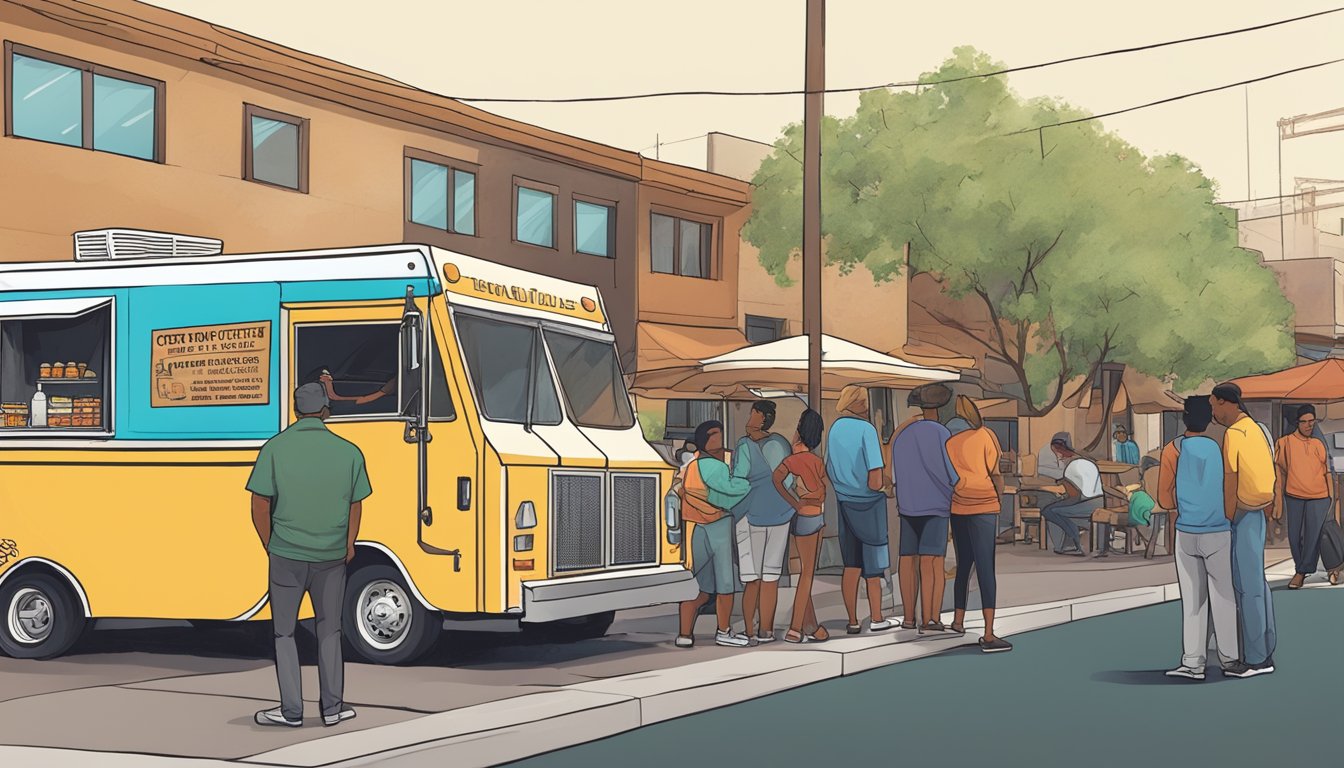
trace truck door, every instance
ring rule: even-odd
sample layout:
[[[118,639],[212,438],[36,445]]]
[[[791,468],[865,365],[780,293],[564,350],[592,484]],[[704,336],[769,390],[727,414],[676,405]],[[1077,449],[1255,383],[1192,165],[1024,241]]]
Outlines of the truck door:
[[[476,503],[477,453],[465,420],[456,414],[455,397],[436,346],[439,342],[432,322],[420,325],[418,356],[403,341],[404,303],[399,301],[346,307],[288,308],[291,388],[312,381],[324,381],[332,398],[328,429],[359,446],[365,457],[373,495],[364,502],[360,541],[382,545],[404,565],[415,586],[432,605],[445,610],[472,611],[477,607]],[[422,408],[429,441],[422,461],[417,433]],[[422,318],[428,317],[426,301],[416,300]],[[421,380],[428,380],[429,397],[421,397]],[[293,421],[292,402],[286,402],[287,418]]]

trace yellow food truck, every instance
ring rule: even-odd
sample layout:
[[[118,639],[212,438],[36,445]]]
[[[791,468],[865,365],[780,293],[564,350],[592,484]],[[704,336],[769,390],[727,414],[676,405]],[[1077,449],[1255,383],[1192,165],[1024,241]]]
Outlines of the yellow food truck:
[[[246,481],[261,444],[293,421],[294,387],[328,375],[337,394],[328,427],[363,450],[372,486],[349,576],[342,624],[349,651],[366,662],[403,663],[425,654],[443,629],[532,630],[568,638],[603,635],[618,610],[689,599],[697,590],[684,565],[677,505],[664,501],[673,471],[646,442],[636,423],[601,297],[597,289],[430,247],[403,245],[247,255],[131,255],[92,248],[70,263],[0,264],[0,405],[0,651],[14,657],[47,658],[64,653],[95,620],[112,618],[243,622],[267,620],[267,558],[252,527]]]

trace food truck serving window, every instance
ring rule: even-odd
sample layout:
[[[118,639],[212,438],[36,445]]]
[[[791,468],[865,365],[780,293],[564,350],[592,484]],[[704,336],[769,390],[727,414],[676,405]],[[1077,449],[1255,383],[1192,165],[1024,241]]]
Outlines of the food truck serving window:
[[[0,410],[4,411],[0,428],[8,432],[37,432],[59,434],[78,432],[109,433],[110,422],[111,300],[106,298],[23,301],[0,303]]]

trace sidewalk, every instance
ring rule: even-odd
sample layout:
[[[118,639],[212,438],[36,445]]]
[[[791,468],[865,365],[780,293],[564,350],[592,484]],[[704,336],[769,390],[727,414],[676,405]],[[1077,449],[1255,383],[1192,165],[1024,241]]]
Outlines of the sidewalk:
[[[276,731],[251,725],[251,712],[270,704],[276,686],[268,658],[116,654],[116,680],[98,681],[105,658],[92,655],[18,665],[0,658],[7,689],[0,693],[0,742],[39,749],[0,747],[0,758],[40,765],[156,765],[145,754],[212,759],[206,762],[171,760],[162,765],[215,765],[219,759],[269,765],[484,765],[500,763],[818,681],[934,654],[976,642],[976,634],[923,636],[909,630],[847,637],[835,578],[825,577],[818,585],[818,610],[834,635],[830,642],[797,647],[778,642],[766,647],[727,650],[706,643],[714,622],[707,616],[699,621],[701,645],[688,651],[670,647],[676,621],[668,606],[623,614],[607,638],[567,646],[531,644],[505,636],[476,638],[476,645],[459,644],[455,663],[445,649],[425,666],[396,668],[347,665],[347,695],[360,717],[336,730],[323,729],[311,718],[306,728]],[[1139,556],[1088,560],[1058,557],[1020,545],[999,547],[1000,595],[999,632],[1006,636],[1177,598],[1171,559],[1144,560]],[[780,625],[786,621],[792,590],[781,590]],[[316,691],[316,678],[306,669],[305,690]],[[980,626],[977,612],[967,616],[968,629]],[[1270,551],[1276,561],[1287,553]]]

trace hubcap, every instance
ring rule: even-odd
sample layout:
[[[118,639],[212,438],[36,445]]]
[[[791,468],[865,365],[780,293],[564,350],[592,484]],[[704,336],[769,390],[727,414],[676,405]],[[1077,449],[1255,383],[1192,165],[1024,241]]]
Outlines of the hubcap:
[[[17,591],[10,601],[7,612],[7,623],[10,635],[19,643],[30,645],[38,644],[46,640],[52,632],[54,615],[50,598],[38,589],[26,587]]]
[[[379,580],[366,585],[361,592],[357,603],[359,632],[364,641],[377,649],[385,651],[395,649],[405,640],[412,621],[411,607],[403,589],[395,583],[387,580]]]

